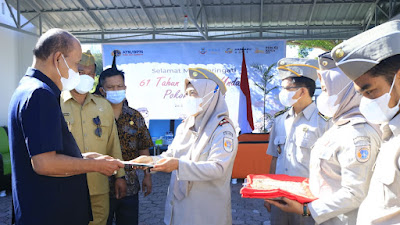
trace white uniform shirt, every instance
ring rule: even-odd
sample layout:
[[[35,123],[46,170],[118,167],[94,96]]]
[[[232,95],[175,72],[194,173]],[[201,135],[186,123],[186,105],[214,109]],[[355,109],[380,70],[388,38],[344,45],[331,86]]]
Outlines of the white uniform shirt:
[[[388,124],[382,125],[381,129],[383,133],[383,141],[376,163],[367,197],[362,203],[359,210],[357,221],[357,225],[374,224],[385,225],[400,224],[400,115],[396,115]]]
[[[159,156],[152,156],[154,162],[162,158],[169,157],[174,157],[179,158],[179,169],[171,173],[171,180],[166,200],[164,222],[168,225],[204,225],[208,224],[225,225],[232,225],[231,206],[231,195],[230,184],[233,165],[237,151],[238,145],[237,137],[233,128],[230,124],[224,124],[217,127],[213,133],[209,143],[205,147],[201,153],[198,161],[187,160],[188,152],[176,151],[172,148],[170,148]],[[174,189],[176,181],[186,181],[190,182],[190,188],[186,190],[185,197],[178,199],[174,194]],[[181,132],[181,125],[177,129],[177,135]],[[171,145],[173,147],[174,141]]]
[[[311,155],[310,166],[310,188],[313,195],[319,198],[308,205],[312,216],[317,224],[330,224],[339,225],[355,224],[357,215],[358,207],[367,195],[370,179],[372,175],[372,170],[378,151],[380,143],[380,138],[378,132],[362,118],[354,118],[354,119],[337,123],[330,128],[316,143]]]
[[[277,157],[276,169],[275,174],[284,174],[294,176],[309,177],[309,163],[311,150],[318,138],[322,136],[325,131],[329,128],[329,124],[323,116],[319,114],[318,110],[314,102],[313,102],[297,115],[295,115],[293,108],[276,118],[274,125],[270,134],[270,139],[267,154]]]

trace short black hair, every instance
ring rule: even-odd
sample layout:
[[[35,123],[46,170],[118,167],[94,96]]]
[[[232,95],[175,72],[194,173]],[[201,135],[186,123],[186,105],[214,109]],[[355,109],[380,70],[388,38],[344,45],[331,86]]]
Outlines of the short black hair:
[[[290,77],[285,79],[290,79],[291,82],[297,87],[303,87],[307,88],[308,92],[311,98],[314,95],[316,87],[315,81],[310,78],[302,76],[300,77]]]
[[[100,74],[99,81],[99,87],[103,87],[103,86],[105,82],[106,78],[115,76],[119,76],[118,75],[122,77],[125,82],[124,72],[113,67],[112,67],[105,70]]]
[[[366,73],[373,77],[384,76],[385,79],[388,83],[390,85],[392,84],[395,74],[399,71],[400,67],[400,54],[398,54],[387,58],[383,60],[378,64],[372,68],[368,71]]]
[[[67,31],[57,28],[55,28],[48,31],[40,37],[33,50],[33,53],[36,58],[41,60],[45,60],[52,54],[56,52],[61,52],[66,58],[69,52],[73,49],[73,45],[75,41],[79,42],[72,34]]]

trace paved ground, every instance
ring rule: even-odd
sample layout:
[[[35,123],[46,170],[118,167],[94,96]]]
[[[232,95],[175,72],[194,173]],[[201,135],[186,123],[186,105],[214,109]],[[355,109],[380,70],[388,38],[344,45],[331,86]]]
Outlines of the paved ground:
[[[162,225],[163,223],[164,206],[168,184],[169,184],[170,174],[162,173],[157,173],[152,175],[153,185],[153,192],[145,198],[140,194],[140,198],[139,225]],[[233,224],[262,225],[269,225],[269,214],[263,205],[263,201],[259,199],[244,199],[240,197],[239,191],[242,186],[241,181],[236,184],[231,184],[232,192],[232,210]],[[6,197],[0,197],[0,225],[11,225],[11,196],[7,195]]]

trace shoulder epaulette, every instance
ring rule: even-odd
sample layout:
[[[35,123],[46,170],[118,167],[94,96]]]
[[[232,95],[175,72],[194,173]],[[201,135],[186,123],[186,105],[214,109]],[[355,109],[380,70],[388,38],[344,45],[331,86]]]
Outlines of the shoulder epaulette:
[[[330,117],[328,117],[319,112],[318,111],[318,115],[326,121],[328,121],[332,118]]]
[[[229,123],[229,121],[225,119],[223,119],[219,122],[219,126],[221,126],[227,123]]]
[[[275,118],[283,114],[289,110],[290,108],[291,107],[287,107],[283,110],[279,111],[278,112],[274,114],[274,118]]]

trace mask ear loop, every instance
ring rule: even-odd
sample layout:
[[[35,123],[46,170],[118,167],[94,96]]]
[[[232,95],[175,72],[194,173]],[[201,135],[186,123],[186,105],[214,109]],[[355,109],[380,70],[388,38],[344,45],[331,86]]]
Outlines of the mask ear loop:
[[[336,102],[338,98],[338,96],[352,84],[352,81],[351,81],[347,84],[346,85],[346,86],[340,90],[337,94],[335,94],[337,97],[335,101],[334,107],[335,106],[339,104],[338,102],[336,105]],[[330,97],[331,96],[335,96],[333,95],[327,95]]]
[[[394,86],[396,79],[395,81],[397,74],[398,73],[396,73],[393,79],[393,80],[389,93],[388,92],[390,99],[389,97],[388,105],[391,97],[391,95],[390,95]],[[398,107],[400,104],[400,98],[396,106],[392,107],[395,108],[393,107]]]
[[[300,87],[295,91],[295,95],[299,90],[302,90],[300,89],[304,87]],[[297,101],[303,96],[298,97],[300,98],[294,99]]]
[[[63,59],[68,69],[70,69],[69,65],[68,65],[64,56],[63,57],[63,53],[62,55]]]
[[[218,91],[219,87],[219,85],[217,85],[215,89],[212,91],[208,93],[203,97],[201,98],[204,99],[209,96],[209,95],[214,94]],[[201,108],[205,105],[209,103],[207,102],[210,102],[212,98],[212,97],[208,99],[204,104],[202,102],[201,105],[202,105]]]
[[[394,75],[396,76],[394,76],[392,84],[390,89],[389,94],[391,94],[393,88],[395,83],[395,81],[397,74]]]

